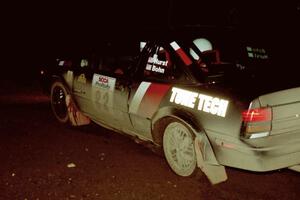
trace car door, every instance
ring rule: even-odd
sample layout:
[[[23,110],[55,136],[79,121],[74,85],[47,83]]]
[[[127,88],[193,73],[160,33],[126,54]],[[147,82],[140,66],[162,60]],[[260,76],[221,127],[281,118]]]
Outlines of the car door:
[[[93,109],[91,105],[91,91],[92,81],[93,71],[90,60],[88,56],[83,56],[79,59],[75,60],[74,75],[74,79],[73,83],[72,92],[80,109],[83,113],[89,114],[93,113]]]
[[[141,137],[145,139],[152,140],[152,119],[158,111],[163,106],[163,102],[172,89],[172,86],[179,84],[184,84],[191,83],[193,80],[184,68],[185,66],[184,62],[179,59],[175,51],[171,49],[171,45],[165,44],[147,43],[142,51],[140,60],[139,62],[137,75],[132,84],[129,102],[129,112],[132,123],[135,130],[139,135]]]
[[[129,71],[129,65],[125,62],[121,62],[119,56],[111,55],[105,55],[99,59],[98,69],[93,75],[91,88],[91,96],[92,104],[94,111],[94,115],[98,121],[104,123],[104,124],[124,132],[132,132],[132,124],[128,112],[128,102],[130,91],[129,85],[131,81],[128,76]]]
[[[172,77],[172,66],[174,66],[170,59],[169,52],[161,46],[155,45],[147,44],[144,49],[142,55],[139,65],[139,74],[136,80],[140,80],[134,82],[131,87],[131,91],[129,103],[129,112],[132,123],[136,131],[141,138],[152,140],[151,129],[151,120],[155,113],[159,108],[161,102],[170,89],[172,85],[171,81]]]

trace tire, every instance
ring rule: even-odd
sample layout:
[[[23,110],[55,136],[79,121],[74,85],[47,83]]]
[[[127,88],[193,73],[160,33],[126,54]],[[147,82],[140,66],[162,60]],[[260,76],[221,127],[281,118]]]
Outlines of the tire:
[[[57,81],[53,83],[51,89],[51,107],[54,114],[54,115],[59,122],[65,124],[69,122],[68,109],[66,103],[66,97],[68,93],[65,87],[61,82]]]
[[[197,165],[196,156],[194,145],[194,135],[190,129],[185,125],[181,122],[177,120],[171,120],[169,124],[165,127],[163,138],[163,148],[165,157],[170,167],[176,174],[180,176],[187,177],[191,176],[195,174]]]

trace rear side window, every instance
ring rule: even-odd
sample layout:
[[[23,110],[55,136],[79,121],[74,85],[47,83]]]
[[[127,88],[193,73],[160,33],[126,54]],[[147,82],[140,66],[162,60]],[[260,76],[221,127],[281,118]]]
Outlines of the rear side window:
[[[99,59],[98,65],[97,69],[102,73],[113,76],[124,76],[130,73],[131,70],[134,64],[134,60],[133,56],[129,56],[111,55],[105,55],[100,58]]]

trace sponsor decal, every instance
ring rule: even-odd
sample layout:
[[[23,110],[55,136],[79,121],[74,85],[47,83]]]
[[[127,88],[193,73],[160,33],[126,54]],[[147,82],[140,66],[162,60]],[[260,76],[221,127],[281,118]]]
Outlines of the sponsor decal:
[[[201,93],[193,92],[186,90],[174,87],[172,89],[172,93],[170,98],[170,102],[173,103],[201,111],[222,117],[226,116],[227,109],[228,107],[229,101],[220,98],[202,94]]]
[[[93,76],[92,85],[92,99],[94,103],[95,108],[99,111],[107,110],[108,112],[108,107],[112,107],[113,105],[114,96],[114,92],[116,80],[115,78],[110,77],[98,74],[94,74]]]
[[[248,57],[250,58],[261,59],[268,59],[268,56],[265,49],[263,48],[255,48],[247,46],[246,48]]]
[[[131,113],[137,114],[144,117],[151,118],[153,115],[157,110],[162,100],[169,90],[171,86],[170,85],[153,83],[147,82],[142,82],[134,95],[132,100],[130,104],[129,111]]]
[[[85,74],[80,74],[77,79],[77,81],[81,83],[86,84],[86,79]]]
[[[116,79],[111,77],[101,75],[97,74],[94,74],[92,84],[93,87],[96,87],[109,90],[112,91],[113,91],[115,87]]]

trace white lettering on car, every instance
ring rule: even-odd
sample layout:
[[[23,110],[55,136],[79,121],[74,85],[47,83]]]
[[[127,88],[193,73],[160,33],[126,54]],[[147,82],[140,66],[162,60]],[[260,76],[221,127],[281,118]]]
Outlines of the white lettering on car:
[[[160,67],[157,67],[154,65],[153,64],[152,70],[153,72],[164,73],[165,71],[166,70]]]
[[[172,102],[176,102],[174,103],[178,104],[192,108],[196,107],[195,106],[195,102],[198,95],[198,93],[192,92],[185,90],[177,88],[172,88],[172,94],[170,100]]]
[[[146,66],[146,70],[155,72],[164,74],[165,73],[165,69],[162,67],[166,67],[168,63],[168,61],[163,61],[158,59],[157,56],[158,58],[157,54],[154,54],[153,57],[149,57],[148,60],[148,62]]]
[[[156,57],[159,57],[155,54],[154,53],[153,57],[149,57],[148,62],[148,63],[153,64],[164,66],[167,66],[168,62],[169,61],[164,61],[160,60]]]
[[[229,103],[227,100],[221,99],[217,97],[214,97],[190,91],[181,89],[175,87],[173,88],[172,89],[172,93],[170,98],[170,102],[180,105],[199,110],[210,114],[219,116],[224,117],[226,116],[227,108]],[[195,104],[198,103],[197,105]]]

